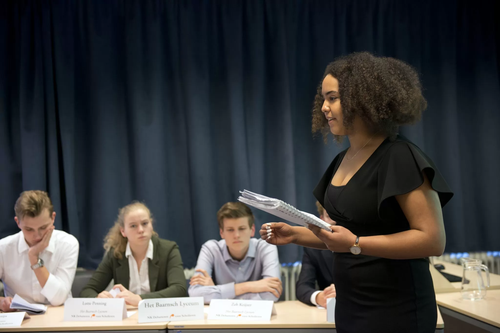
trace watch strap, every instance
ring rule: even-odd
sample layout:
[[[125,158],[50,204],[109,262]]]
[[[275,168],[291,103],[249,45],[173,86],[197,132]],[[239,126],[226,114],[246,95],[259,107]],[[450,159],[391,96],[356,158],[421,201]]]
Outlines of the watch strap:
[[[44,263],[42,259],[40,258],[39,257],[37,263],[33,264],[35,265],[31,265],[31,269],[34,270],[44,266]]]

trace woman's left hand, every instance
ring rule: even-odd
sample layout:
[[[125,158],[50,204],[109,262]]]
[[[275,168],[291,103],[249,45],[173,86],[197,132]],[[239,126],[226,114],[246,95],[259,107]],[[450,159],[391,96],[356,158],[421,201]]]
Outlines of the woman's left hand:
[[[120,291],[120,293],[116,295],[116,298],[124,298],[126,304],[134,306],[138,306],[138,304],[142,299],[140,296],[133,293],[128,290],[120,284],[116,284],[113,288],[118,288]]]
[[[350,247],[352,247],[356,240],[356,236],[349,230],[344,227],[336,225],[332,225],[331,228],[333,232],[329,232],[323,229],[313,225],[309,223],[308,227],[319,239],[325,243],[330,251],[339,252],[350,252]]]

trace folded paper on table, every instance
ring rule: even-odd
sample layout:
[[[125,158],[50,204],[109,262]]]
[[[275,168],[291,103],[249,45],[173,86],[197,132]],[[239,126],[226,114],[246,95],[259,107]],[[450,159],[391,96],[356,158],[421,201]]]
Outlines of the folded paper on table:
[[[327,321],[333,323],[335,323],[335,314],[336,302],[336,298],[328,298],[327,301]]]
[[[330,224],[309,213],[301,211],[289,204],[281,200],[269,197],[246,190],[240,191],[241,195],[238,199],[241,202],[284,219],[290,222],[305,226],[311,224],[331,232]]]
[[[28,302],[18,295],[16,294],[13,298],[11,303],[10,308],[18,310],[25,311],[29,314],[35,315],[40,314],[44,314],[48,307],[42,304],[32,304]]]

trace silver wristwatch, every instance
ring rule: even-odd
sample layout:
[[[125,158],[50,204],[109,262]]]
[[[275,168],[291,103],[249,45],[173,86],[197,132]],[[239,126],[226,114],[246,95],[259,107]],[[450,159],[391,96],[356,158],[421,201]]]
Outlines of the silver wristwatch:
[[[44,266],[44,261],[40,258],[38,258],[38,260],[36,264],[32,265],[31,264],[31,269],[34,270]]]
[[[351,248],[350,246],[350,252],[355,255],[359,255],[361,252],[361,247],[359,245],[359,236],[357,236],[354,244]]]

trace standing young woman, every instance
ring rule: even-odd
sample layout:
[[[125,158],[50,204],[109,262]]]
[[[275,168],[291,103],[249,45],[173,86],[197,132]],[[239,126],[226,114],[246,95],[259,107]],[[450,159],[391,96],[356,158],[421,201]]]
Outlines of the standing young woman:
[[[336,223],[330,232],[311,226],[310,230],[302,227],[292,227],[284,223],[272,223],[270,236],[265,224],[259,233],[270,243],[279,245],[293,243],[309,247],[334,250],[334,283],[337,291],[336,324],[338,332],[406,332],[435,332],[437,318],[436,301],[427,257],[442,255],[445,245],[445,234],[441,209],[453,196],[443,178],[431,160],[416,146],[404,137],[397,135],[398,126],[417,122],[426,106],[417,74],[410,66],[396,59],[376,57],[368,53],[355,53],[338,59],[328,65],[316,97],[313,112],[313,131],[331,132],[337,140],[347,137],[351,146],[336,156],[314,191],[316,197]]]
[[[177,244],[172,241],[160,239],[153,229],[153,219],[147,206],[139,202],[133,202],[119,210],[118,219],[108,233],[105,239],[105,245],[106,255],[87,285],[79,296],[84,297],[113,298],[113,296],[105,289],[113,278],[115,284],[114,288],[119,288],[120,292],[116,297],[125,299],[127,304],[137,306],[142,299],[153,298],[186,297],[186,283],[181,256]]]

